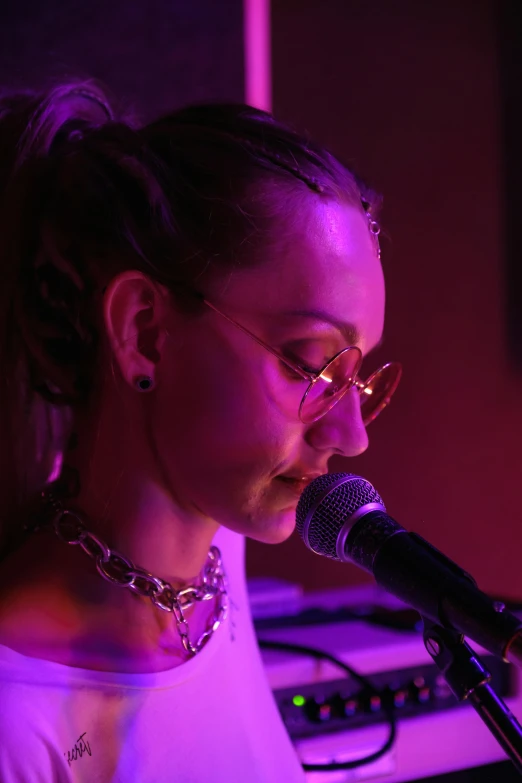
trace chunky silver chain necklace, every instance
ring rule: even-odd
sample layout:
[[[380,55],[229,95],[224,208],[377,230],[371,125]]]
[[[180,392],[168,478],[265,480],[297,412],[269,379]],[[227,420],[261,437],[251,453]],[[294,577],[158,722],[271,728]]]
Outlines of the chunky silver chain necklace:
[[[70,545],[79,545],[95,562],[97,571],[106,581],[150,599],[155,606],[164,611],[172,613],[184,649],[191,656],[196,655],[225,619],[228,612],[227,582],[220,551],[216,546],[211,546],[205,563],[196,583],[177,590],[169,583],[137,566],[128,558],[115,550],[111,550],[105,542],[89,531],[78,514],[65,508],[57,498],[47,491],[42,496],[49,512],[48,519],[59,539]],[[215,607],[205,630],[195,642],[190,641],[189,626],[185,616],[185,611],[197,603],[215,599]],[[36,531],[41,526],[36,526],[29,529]]]

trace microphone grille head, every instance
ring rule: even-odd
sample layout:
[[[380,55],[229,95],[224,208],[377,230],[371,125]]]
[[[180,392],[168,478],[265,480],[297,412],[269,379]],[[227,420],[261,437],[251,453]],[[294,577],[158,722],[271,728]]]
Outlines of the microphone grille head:
[[[334,473],[321,476],[311,482],[301,495],[296,510],[296,526],[299,534],[309,548],[317,553],[339,561],[336,550],[337,539],[344,523],[348,519],[360,508],[370,503],[378,503],[384,506],[382,499],[370,482],[357,475],[344,473]]]

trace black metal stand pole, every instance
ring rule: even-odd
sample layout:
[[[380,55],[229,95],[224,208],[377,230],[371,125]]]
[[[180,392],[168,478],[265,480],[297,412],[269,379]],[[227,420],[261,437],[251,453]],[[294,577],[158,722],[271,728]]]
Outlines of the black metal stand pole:
[[[423,616],[424,628],[423,636],[426,649],[445,678],[451,690],[459,701],[468,700],[473,706],[513,763],[520,775],[522,775],[522,728],[515,717],[489,684],[492,676],[483,666],[473,651],[465,641],[463,636],[456,631],[442,627]]]

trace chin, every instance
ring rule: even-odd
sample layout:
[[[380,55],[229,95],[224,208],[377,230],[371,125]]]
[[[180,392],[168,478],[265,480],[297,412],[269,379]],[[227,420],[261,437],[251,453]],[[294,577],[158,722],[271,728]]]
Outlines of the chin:
[[[279,544],[284,542],[291,536],[295,529],[295,508],[282,511],[263,520],[263,524],[254,530],[251,529],[245,534],[250,538],[265,544]]]

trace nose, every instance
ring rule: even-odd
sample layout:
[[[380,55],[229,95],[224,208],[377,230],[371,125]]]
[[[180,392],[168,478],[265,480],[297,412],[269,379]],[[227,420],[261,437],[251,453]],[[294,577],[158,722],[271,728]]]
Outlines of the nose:
[[[365,426],[362,419],[359,394],[356,388],[351,388],[342,398],[325,416],[309,425],[305,438],[309,445],[319,451],[327,451],[349,457],[354,457],[359,455],[367,449],[369,442]]]

